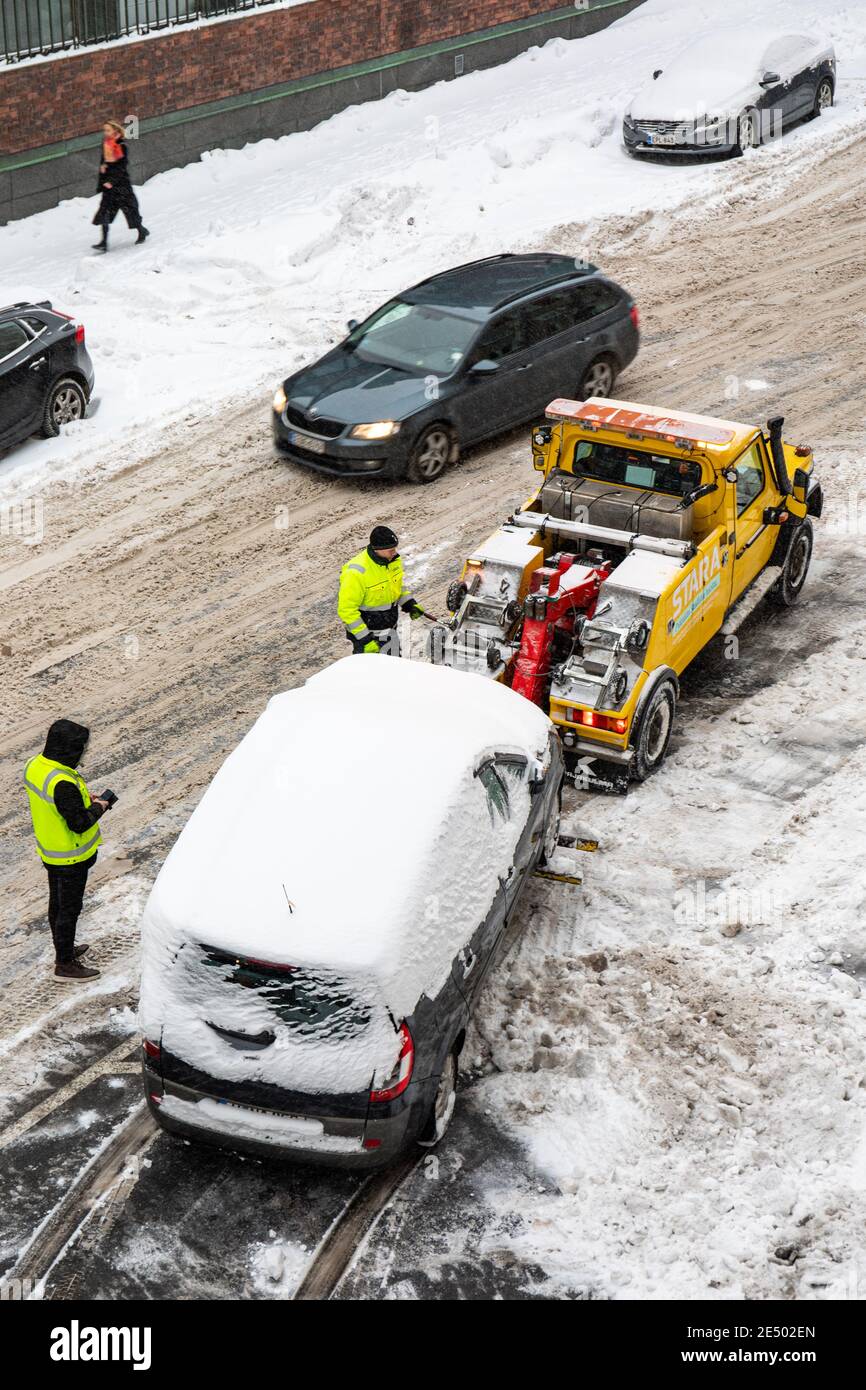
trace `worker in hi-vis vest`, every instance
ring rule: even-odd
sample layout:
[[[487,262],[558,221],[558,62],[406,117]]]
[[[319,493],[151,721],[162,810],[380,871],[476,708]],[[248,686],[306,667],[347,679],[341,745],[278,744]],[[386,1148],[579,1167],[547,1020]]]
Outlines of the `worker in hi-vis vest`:
[[[75,945],[75,934],[89,871],[94,864],[101,839],[98,820],[117,798],[109,791],[99,798],[92,797],[82,776],[76,771],[89,740],[88,728],[62,718],[50,725],[43,752],[30,760],[24,774],[37,850],[48,872],[49,890],[48,916],[55,949],[55,977],[65,980],[89,980],[101,973],[80,963],[89,945]]]
[[[408,612],[413,619],[427,617],[431,622],[436,620],[421,608],[405,585],[402,560],[398,553],[398,537],[388,526],[376,526],[371,533],[368,546],[344,564],[341,572],[338,602],[338,613],[355,653],[373,653],[400,654],[397,631],[398,610]]]

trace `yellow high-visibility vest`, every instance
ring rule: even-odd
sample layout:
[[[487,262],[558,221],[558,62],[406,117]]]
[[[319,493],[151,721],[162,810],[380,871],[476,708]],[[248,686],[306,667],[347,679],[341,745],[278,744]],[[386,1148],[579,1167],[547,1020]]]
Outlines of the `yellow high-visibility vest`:
[[[27,764],[24,775],[37,849],[44,863],[54,866],[75,864],[90,858],[101,842],[101,834],[97,823],[79,835],[71,830],[55,805],[54,792],[59,781],[69,781],[78,787],[86,807],[90,805],[92,799],[84,780],[74,769],[39,754]]]
[[[402,558],[398,555],[389,563],[377,563],[365,548],[342,566],[338,602],[338,615],[350,634],[357,640],[368,642],[372,636],[364,614],[382,613],[412,600],[413,596],[404,586]]]

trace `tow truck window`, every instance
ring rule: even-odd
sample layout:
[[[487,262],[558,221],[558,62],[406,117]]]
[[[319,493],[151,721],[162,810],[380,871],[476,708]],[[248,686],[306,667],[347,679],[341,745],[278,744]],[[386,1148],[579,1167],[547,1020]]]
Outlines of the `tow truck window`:
[[[744,511],[764,490],[764,470],[757,444],[753,444],[740,458],[735,465],[737,476],[736,490],[738,515]]]
[[[572,468],[574,474],[603,482],[661,492],[683,497],[701,486],[701,467],[697,462],[653,454],[600,442],[582,440],[575,445]]]

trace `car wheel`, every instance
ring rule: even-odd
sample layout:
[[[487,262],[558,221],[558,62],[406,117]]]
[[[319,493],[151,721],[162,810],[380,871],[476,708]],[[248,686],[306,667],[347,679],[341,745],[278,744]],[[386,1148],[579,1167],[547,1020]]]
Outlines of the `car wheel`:
[[[737,138],[734,151],[736,155],[742,155],[749,149],[755,148],[759,143],[756,116],[754,111],[744,111],[739,117],[737,123]]]
[[[631,771],[632,780],[642,782],[660,767],[666,755],[673,727],[676,704],[676,691],[671,681],[665,680],[657,688],[651,697],[641,723],[634,749]]]
[[[40,432],[43,437],[58,436],[61,426],[83,418],[86,408],[86,395],[80,384],[71,378],[64,378],[53,385],[46,398]]]
[[[770,590],[767,597],[772,606],[779,608],[787,608],[793,606],[797,601],[805,583],[810,564],[813,545],[813,530],[811,520],[807,517],[796,528],[789,542],[780,577]]]
[[[826,77],[820,81],[817,89],[813,114],[817,117],[825,110],[833,106],[834,92],[832,81]]]
[[[446,425],[440,423],[427,427],[418,438],[412,449],[407,467],[406,474],[411,481],[418,483],[429,483],[435,481],[444,471],[455,452],[455,440],[452,430]]]
[[[559,838],[561,823],[561,800],[550,816],[544,834],[542,848],[538,862],[540,867],[545,867],[550,863],[555,854]]]
[[[612,358],[606,355],[599,357],[592,361],[586,369],[577,389],[577,400],[585,400],[592,396],[599,397],[609,397],[616,380],[616,367]]]
[[[432,1147],[439,1143],[448,1129],[453,1115],[456,1102],[457,1072],[457,1048],[452,1048],[447,1057],[438,1081],[437,1089],[432,1108],[426,1124],[418,1141],[422,1147]]]

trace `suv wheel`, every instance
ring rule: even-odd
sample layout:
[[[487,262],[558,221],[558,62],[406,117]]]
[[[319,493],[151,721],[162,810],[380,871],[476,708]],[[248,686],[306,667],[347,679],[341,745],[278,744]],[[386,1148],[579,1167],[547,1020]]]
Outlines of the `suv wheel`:
[[[813,545],[813,530],[811,520],[807,517],[795,529],[789,542],[780,577],[770,590],[767,597],[772,606],[779,608],[792,607],[797,601],[806,579],[810,564]]]
[[[676,691],[671,681],[665,679],[652,695],[642,720],[637,738],[631,772],[633,780],[643,782],[662,764],[667,751],[673,727],[676,704]]]
[[[78,382],[71,378],[64,378],[53,385],[46,398],[40,432],[43,437],[58,436],[61,426],[83,418],[86,408],[86,398],[84,390]]]
[[[613,359],[605,355],[597,358],[588,365],[577,389],[577,400],[585,400],[592,396],[599,397],[608,397],[613,389],[616,379],[616,369]]]
[[[456,1100],[457,1070],[457,1048],[452,1048],[447,1057],[440,1076],[434,1101],[427,1123],[418,1141],[422,1147],[432,1147],[439,1143],[449,1127],[454,1111]]]
[[[418,483],[429,483],[435,481],[443,472],[455,453],[455,438],[449,426],[440,423],[427,427],[421,434],[412,449],[405,475],[412,481]]]

